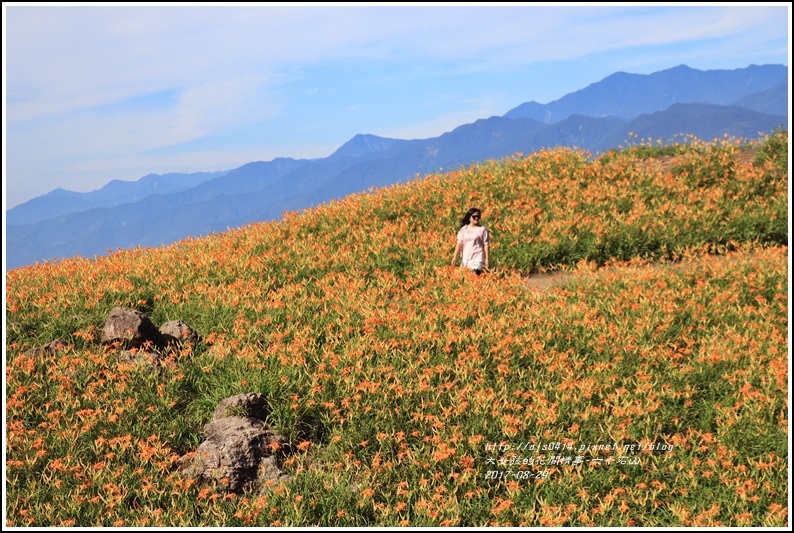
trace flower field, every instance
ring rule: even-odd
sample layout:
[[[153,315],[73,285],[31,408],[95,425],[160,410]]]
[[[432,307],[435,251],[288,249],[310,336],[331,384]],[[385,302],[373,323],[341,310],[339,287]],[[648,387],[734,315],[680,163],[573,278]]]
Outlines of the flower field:
[[[6,526],[125,526],[385,526],[784,526],[788,524],[788,350],[788,138],[785,131],[751,143],[729,140],[668,146],[640,144],[594,158],[572,150],[554,150],[489,162],[356,195],[264,223],[154,249],[120,250],[95,259],[72,259],[9,271],[6,278]],[[264,492],[226,493],[179,477],[177,459],[195,449],[218,401],[245,391],[264,393],[273,409],[272,424],[295,450],[284,463],[290,480]],[[116,306],[139,309],[157,323],[181,318],[205,340],[174,355],[177,369],[161,375],[118,364],[115,353],[99,342],[105,317]],[[449,264],[461,215],[478,206],[492,237],[491,270],[479,278]],[[570,272],[569,282],[544,292],[529,289],[526,276],[557,270]],[[70,345],[64,352],[33,355],[28,351],[61,337]]]

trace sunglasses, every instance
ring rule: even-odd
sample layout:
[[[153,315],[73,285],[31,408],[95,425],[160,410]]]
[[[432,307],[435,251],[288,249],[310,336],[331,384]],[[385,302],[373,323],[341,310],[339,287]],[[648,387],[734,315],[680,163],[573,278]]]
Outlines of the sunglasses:
[[[474,219],[480,219],[480,215],[472,215],[471,218]]]

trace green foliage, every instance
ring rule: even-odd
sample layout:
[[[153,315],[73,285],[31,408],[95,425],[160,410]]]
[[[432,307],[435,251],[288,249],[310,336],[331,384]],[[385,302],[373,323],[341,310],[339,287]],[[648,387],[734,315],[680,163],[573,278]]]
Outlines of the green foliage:
[[[779,166],[781,136],[764,142],[764,163],[747,166],[747,144],[630,147],[592,160],[586,154],[560,149],[481,164],[327,204],[271,224],[263,224],[159,249],[120,252],[95,261],[71,260],[7,273],[7,526],[78,527],[380,527],[433,526],[618,527],[783,526],[787,519],[788,270],[787,187]],[[218,401],[251,390],[265,395],[272,409],[269,424],[286,437],[293,451],[284,466],[290,480],[272,490],[232,496],[186,482],[177,473],[178,458],[195,450]],[[124,365],[115,349],[98,344],[103,321],[115,305],[145,310],[155,324],[182,318],[203,336],[199,346],[169,351],[172,366]],[[471,206],[480,207],[493,238],[492,272],[480,277],[448,266],[460,217]],[[538,458],[539,451],[508,451],[496,445],[535,446],[557,442],[571,448],[544,451],[572,461],[505,467],[498,460]],[[531,289],[525,274],[557,269],[568,271],[570,282],[543,293]],[[59,337],[70,347],[62,352],[27,352]],[[615,443],[614,451],[588,447]],[[650,451],[656,443],[673,448]]]
[[[777,171],[779,176],[787,175],[788,171],[788,153],[789,149],[788,136],[788,131],[781,129],[777,129],[762,140],[758,146],[755,159],[754,164],[758,166],[763,166],[769,162]]]

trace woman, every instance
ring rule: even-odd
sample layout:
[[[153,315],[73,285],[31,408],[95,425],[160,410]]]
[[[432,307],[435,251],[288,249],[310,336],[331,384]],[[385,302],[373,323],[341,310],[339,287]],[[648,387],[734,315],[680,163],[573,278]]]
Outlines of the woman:
[[[457,235],[457,243],[452,260],[452,265],[455,266],[458,255],[461,252],[461,265],[468,268],[478,275],[485,269],[489,268],[489,233],[487,229],[481,225],[481,210],[477,208],[470,208],[461,221],[461,227]]]

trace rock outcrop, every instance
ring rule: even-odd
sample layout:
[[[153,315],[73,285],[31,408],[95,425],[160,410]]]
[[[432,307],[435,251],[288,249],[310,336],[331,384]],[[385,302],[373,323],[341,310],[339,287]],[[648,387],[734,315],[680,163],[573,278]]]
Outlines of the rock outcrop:
[[[195,452],[183,456],[179,462],[179,470],[183,476],[195,479],[198,483],[213,483],[230,492],[239,493],[247,489],[255,490],[284,480],[285,476],[281,470],[282,461],[289,451],[287,440],[269,427],[265,419],[271,411],[264,396],[258,393],[246,393],[222,400],[215,409],[211,422],[206,425],[203,432],[206,439]]]
[[[108,318],[104,323],[101,343],[106,344],[119,343],[124,349],[139,348],[147,344],[154,345],[159,344],[161,335],[159,331],[151,321],[144,313],[135,310],[119,307],[112,309]]]

